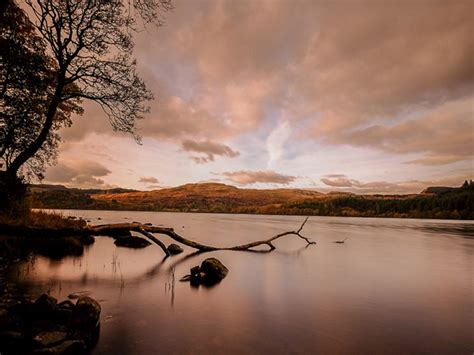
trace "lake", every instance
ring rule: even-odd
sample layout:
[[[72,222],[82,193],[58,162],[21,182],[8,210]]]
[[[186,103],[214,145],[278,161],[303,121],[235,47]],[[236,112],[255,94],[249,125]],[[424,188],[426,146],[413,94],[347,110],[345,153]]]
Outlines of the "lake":
[[[474,223],[470,221],[318,217],[311,217],[301,233],[318,243],[310,246],[297,237],[289,236],[274,242],[278,249],[270,253],[223,251],[211,252],[188,257],[193,251],[185,246],[185,253],[165,259],[162,250],[154,244],[140,251],[116,247],[111,238],[101,237],[79,257],[68,257],[58,261],[38,256],[20,265],[17,275],[18,281],[38,293],[46,291],[61,300],[74,292],[83,292],[97,299],[102,305],[101,335],[93,353],[98,354],[210,353],[215,354],[306,354],[310,353],[333,354],[375,353],[382,354],[471,354],[474,350],[473,262],[474,250]],[[304,218],[295,216],[275,216],[109,211],[61,211],[66,215],[72,215],[89,219],[95,224],[137,221],[172,227],[184,237],[210,245],[229,246],[266,238],[281,232],[297,229]],[[215,287],[194,287],[179,281],[191,268],[210,256],[220,259],[230,271],[227,277]],[[162,239],[167,245],[172,241],[163,235]],[[344,244],[332,243],[347,238]]]

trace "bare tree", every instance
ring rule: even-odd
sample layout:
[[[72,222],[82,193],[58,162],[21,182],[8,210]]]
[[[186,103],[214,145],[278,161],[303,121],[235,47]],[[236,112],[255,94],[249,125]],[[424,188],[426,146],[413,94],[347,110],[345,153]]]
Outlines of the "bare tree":
[[[49,86],[50,94],[42,113],[42,124],[38,129],[37,136],[12,160],[7,168],[7,174],[16,175],[22,166],[38,152],[45,143],[54,128],[56,117],[61,108],[85,100],[90,100],[99,104],[107,115],[114,130],[131,133],[138,139],[135,131],[136,123],[149,109],[145,103],[154,97],[137,73],[136,62],[132,57],[133,47],[133,34],[145,24],[161,25],[164,14],[172,8],[170,0],[26,0],[32,24],[47,47],[46,54],[53,58],[54,75]]]
[[[11,0],[4,0],[4,11],[0,13],[0,47],[1,51],[0,72],[0,164],[8,170],[14,159],[37,138],[38,133],[45,121],[44,114],[52,94],[51,88],[54,83],[56,68],[54,60],[44,52],[45,42],[36,34],[35,30],[24,11]],[[54,161],[55,154],[59,138],[56,132],[60,127],[71,124],[70,117],[72,113],[81,113],[78,100],[70,100],[59,105],[53,121],[53,125],[40,149],[26,162],[27,168],[23,170],[28,174],[40,177],[45,165]]]

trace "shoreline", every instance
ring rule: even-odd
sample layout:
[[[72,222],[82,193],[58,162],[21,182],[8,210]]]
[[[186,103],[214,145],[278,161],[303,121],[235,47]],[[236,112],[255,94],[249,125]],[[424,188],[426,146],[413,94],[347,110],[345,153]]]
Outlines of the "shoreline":
[[[54,208],[32,207],[32,210],[41,211],[94,211],[117,212],[142,212],[155,213],[174,213],[197,214],[212,214],[216,215],[220,214],[225,215],[243,215],[256,216],[260,215],[265,216],[280,216],[284,217],[286,216],[305,217],[305,216],[314,217],[349,218],[363,218],[386,219],[403,219],[445,221],[470,221],[474,222],[474,218],[463,219],[461,218],[437,218],[432,216],[426,217],[400,216],[369,215],[322,215],[302,213],[300,214],[289,214],[267,213],[234,212],[208,211],[186,211],[164,210],[150,210],[128,209],[97,209],[93,208],[89,209],[85,208]]]

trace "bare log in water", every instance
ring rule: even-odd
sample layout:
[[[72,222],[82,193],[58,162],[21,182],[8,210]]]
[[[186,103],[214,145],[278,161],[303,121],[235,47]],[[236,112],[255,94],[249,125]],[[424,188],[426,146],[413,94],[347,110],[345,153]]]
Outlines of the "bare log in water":
[[[157,238],[152,234],[161,234],[166,235],[178,242],[185,245],[203,252],[206,251],[229,250],[240,251],[251,250],[256,247],[263,245],[267,245],[270,249],[267,251],[272,251],[276,248],[272,242],[280,238],[291,235],[297,236],[308,244],[306,245],[317,244],[308,238],[303,236],[301,232],[308,219],[308,216],[297,230],[284,232],[267,239],[230,247],[218,247],[201,244],[188,239],[178,234],[171,228],[160,227],[138,223],[131,223],[109,224],[94,226],[88,226],[83,230],[86,234],[98,236],[102,235],[107,236],[113,236],[122,235],[128,232],[134,231],[143,235],[161,247],[166,255],[170,254],[163,242]]]

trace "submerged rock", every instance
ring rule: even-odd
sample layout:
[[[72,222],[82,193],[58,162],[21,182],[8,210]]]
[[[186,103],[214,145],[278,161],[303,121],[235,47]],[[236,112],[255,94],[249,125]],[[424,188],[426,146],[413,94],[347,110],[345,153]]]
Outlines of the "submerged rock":
[[[117,238],[114,243],[116,245],[120,247],[125,247],[138,249],[139,248],[144,248],[152,244],[144,238],[136,237],[125,237],[123,238]]]
[[[220,281],[227,276],[229,270],[216,258],[208,258],[203,261],[201,265],[201,272],[204,273],[204,282],[207,284],[214,284]]]
[[[209,286],[215,285],[217,283],[227,276],[229,270],[216,258],[208,258],[202,262],[201,266],[196,266],[190,269],[190,275],[187,275],[180,279],[181,282],[190,281],[192,286],[196,286],[202,284]]]
[[[167,250],[171,253],[169,254],[175,255],[183,252],[185,250],[182,247],[176,244],[172,243],[167,248]]]

